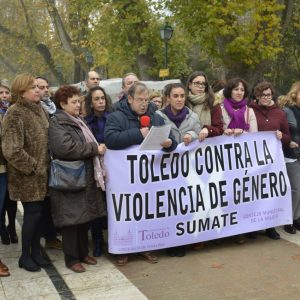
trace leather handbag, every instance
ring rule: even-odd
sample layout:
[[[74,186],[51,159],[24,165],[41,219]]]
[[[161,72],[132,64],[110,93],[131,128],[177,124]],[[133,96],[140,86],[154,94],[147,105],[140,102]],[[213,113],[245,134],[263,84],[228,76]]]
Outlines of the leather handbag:
[[[80,161],[65,161],[57,159],[52,159],[50,164],[49,187],[57,190],[74,192],[79,191],[85,189],[87,185],[86,176],[86,170],[84,161],[78,160]]]

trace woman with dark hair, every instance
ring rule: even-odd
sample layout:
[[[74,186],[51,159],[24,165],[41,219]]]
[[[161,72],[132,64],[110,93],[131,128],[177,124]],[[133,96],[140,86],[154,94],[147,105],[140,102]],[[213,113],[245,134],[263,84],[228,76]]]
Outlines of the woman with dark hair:
[[[239,78],[228,80],[223,91],[224,97],[223,103],[221,103],[221,107],[223,124],[224,134],[237,136],[245,132],[257,132],[257,123],[255,115],[253,109],[247,107],[248,88],[247,84],[244,80]],[[242,245],[245,241],[244,234],[239,235],[235,236],[235,242]]]
[[[47,173],[49,160],[48,153],[48,115],[43,109],[40,102],[40,94],[35,77],[29,74],[21,74],[16,77],[12,84],[12,94],[15,104],[7,111],[2,124],[2,148],[4,157],[7,161],[8,181],[8,186],[10,198],[15,201],[21,201],[24,209],[24,215],[22,229],[22,252],[19,262],[19,267],[32,272],[39,271],[41,267],[45,267],[49,266],[49,262],[41,255],[40,243],[42,214],[43,210],[43,202],[47,192],[48,172]]]
[[[177,143],[185,142],[183,144],[187,145],[192,141],[198,138],[198,135],[201,129],[201,127],[198,115],[186,106],[186,95],[184,87],[181,83],[174,83],[172,84],[168,84],[165,88],[165,94],[167,98],[168,104],[165,108],[155,112],[159,115],[164,119],[165,124],[170,124],[171,126],[172,133],[175,138]]]
[[[186,95],[184,87],[181,83],[175,83],[169,84],[165,87],[165,93],[167,100],[168,105],[163,109],[155,112],[164,119],[165,124],[171,124],[171,131],[177,143],[183,143],[187,145],[194,140],[198,138],[199,133],[201,129],[200,121],[198,115],[186,106]],[[176,247],[168,248],[167,252],[169,256],[174,257],[174,256],[181,257],[185,256],[185,246],[180,246]]]
[[[187,102],[187,106],[194,112],[198,115],[200,121],[203,127],[199,134],[199,140],[202,141],[207,137],[211,137],[221,135],[223,132],[223,126],[222,122],[221,117],[222,116],[220,106],[215,101],[214,94],[209,84],[206,74],[200,71],[196,71],[189,76],[187,83],[186,89],[188,92]]]
[[[78,191],[67,191],[50,188],[50,192],[53,220],[56,226],[61,228],[63,249],[66,266],[75,272],[80,273],[86,271],[81,262],[94,266],[97,262],[94,258],[88,255],[88,236],[89,222],[104,215],[104,208],[102,192],[100,188],[104,189],[103,177],[98,177],[94,175],[103,174],[98,156],[103,153],[103,147],[99,146],[91,131],[85,123],[79,116],[80,110],[80,93],[78,89],[73,86],[61,86],[56,92],[54,96],[54,101],[58,110],[50,120],[49,133],[49,147],[52,155],[55,158],[67,161],[83,161],[86,169],[86,187]]]
[[[290,141],[290,137],[287,119],[284,112],[279,108],[277,104],[273,99],[275,93],[273,87],[271,83],[266,81],[262,81],[255,86],[253,93],[255,101],[251,101],[250,107],[254,110],[256,117],[257,121],[258,131],[273,131],[278,139],[281,140],[283,149],[289,147]],[[266,231],[266,235],[270,238],[276,240],[280,238],[280,236],[274,228],[267,228]],[[295,228],[293,233],[297,233],[296,232]]]
[[[252,108],[247,108],[248,85],[244,80],[239,78],[235,78],[228,81],[223,91],[224,96],[224,100],[221,106],[222,113],[224,134],[227,135],[238,135],[244,132],[257,132],[257,123],[256,119],[255,114]]]
[[[108,97],[103,88],[99,86],[90,89],[85,99],[85,110],[87,114],[85,117],[85,119],[89,127],[101,148],[101,155],[104,155],[106,148],[104,141],[104,131],[106,120],[109,114],[112,110],[112,103],[110,97]],[[98,257],[102,255],[103,236],[102,229],[106,226],[106,222],[105,217],[101,218],[97,218],[91,222],[91,229],[93,244],[93,256]],[[103,199],[105,199],[106,195],[103,191]]]
[[[293,223],[289,225],[285,225],[284,228],[285,231],[291,234],[295,234],[296,231],[300,231],[300,164],[300,147],[299,149],[300,141],[300,82],[295,82],[292,86],[287,95],[280,96],[280,106],[282,106],[287,118],[291,139],[289,147],[283,147],[286,162],[287,172],[289,177],[292,190],[292,211]]]

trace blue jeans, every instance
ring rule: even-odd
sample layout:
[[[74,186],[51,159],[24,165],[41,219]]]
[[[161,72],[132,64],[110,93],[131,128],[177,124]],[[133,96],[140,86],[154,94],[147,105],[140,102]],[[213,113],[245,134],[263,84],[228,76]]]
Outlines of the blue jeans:
[[[7,173],[0,173],[0,218],[2,215],[2,211],[4,204],[7,191]],[[0,224],[2,224],[1,221]]]

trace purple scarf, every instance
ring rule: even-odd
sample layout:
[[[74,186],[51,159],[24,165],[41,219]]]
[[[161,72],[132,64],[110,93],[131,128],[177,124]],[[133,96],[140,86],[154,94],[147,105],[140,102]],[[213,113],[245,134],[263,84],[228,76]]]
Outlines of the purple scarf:
[[[242,129],[248,132],[250,125],[245,122],[245,113],[247,106],[247,101],[248,100],[244,99],[243,100],[238,102],[233,100],[234,99],[229,99],[225,98],[224,101],[224,106],[229,115],[231,119],[230,124],[229,122],[228,128],[233,129],[237,129],[235,128]]]
[[[181,124],[184,120],[185,119],[187,114],[188,114],[188,110],[187,107],[183,107],[183,109],[176,115],[175,116],[171,110],[171,108],[169,104],[163,111],[171,121],[175,124],[177,128],[179,128]]]

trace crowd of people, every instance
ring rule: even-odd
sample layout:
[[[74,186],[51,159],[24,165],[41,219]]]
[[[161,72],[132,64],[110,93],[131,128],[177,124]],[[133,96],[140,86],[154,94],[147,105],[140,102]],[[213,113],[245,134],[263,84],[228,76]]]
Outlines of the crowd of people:
[[[0,135],[1,139],[0,164],[0,231],[2,244],[18,243],[19,239],[16,232],[15,222],[18,200],[22,203],[24,213],[21,234],[22,251],[18,263],[20,268],[33,272],[46,268],[51,264],[41,247],[41,237],[45,238],[47,248],[62,249],[66,266],[75,272],[85,272],[84,264],[97,265],[96,257],[101,256],[103,251],[103,229],[107,229],[107,216],[103,159],[106,149],[118,150],[142,143],[152,125],[170,124],[171,130],[169,136],[161,145],[162,151],[172,152],[181,143],[187,145],[193,141],[221,135],[236,136],[249,132],[272,131],[281,142],[292,190],[292,201],[293,223],[284,225],[285,232],[293,234],[300,230],[300,153],[300,82],[294,83],[287,95],[276,98],[274,88],[270,82],[260,81],[254,86],[250,95],[250,89],[246,81],[240,78],[231,79],[227,81],[219,80],[210,84],[205,73],[197,71],[190,75],[185,86],[179,82],[166,85],[162,91],[150,91],[145,84],[140,82],[136,74],[132,73],[125,74],[122,80],[122,90],[118,101],[113,104],[110,97],[100,85],[100,78],[98,72],[90,71],[85,82],[79,86],[65,85],[58,88],[54,94],[50,95],[47,78],[33,76],[27,73],[16,76],[11,85],[5,80],[0,80]],[[48,176],[50,165],[53,160],[80,162],[85,168],[84,178],[85,184],[79,189],[60,189],[48,186]],[[167,249],[167,255],[181,257],[185,255],[185,245]],[[141,252],[141,256],[150,263],[157,263],[159,258],[152,252]],[[116,264],[120,266],[127,264],[129,255],[116,255]],[[267,228],[266,235],[272,239],[279,239],[281,235],[273,228]],[[0,259],[0,277],[9,276],[9,269]],[[139,119],[143,116],[149,116],[150,126],[141,127]],[[88,242],[88,233],[90,229],[93,245],[93,256],[89,255]],[[245,235],[237,235],[234,240],[239,244],[245,243]],[[202,242],[191,246],[196,249],[204,247]],[[255,238],[255,232],[248,233],[249,238]],[[61,234],[62,242],[57,237],[59,230]]]

